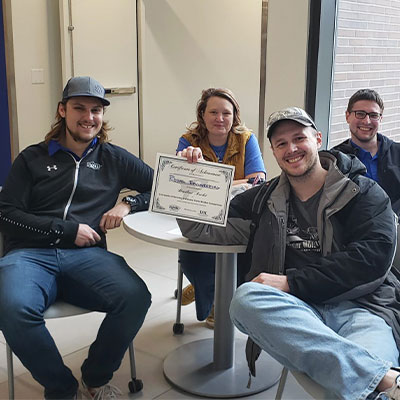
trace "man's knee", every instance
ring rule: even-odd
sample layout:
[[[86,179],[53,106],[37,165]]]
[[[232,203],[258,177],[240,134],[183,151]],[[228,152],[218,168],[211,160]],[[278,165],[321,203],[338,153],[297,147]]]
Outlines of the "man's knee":
[[[261,312],[263,313],[268,312],[269,307],[273,308],[285,301],[287,301],[285,293],[270,286],[254,282],[248,282],[241,285],[236,291],[231,302],[230,311],[231,318],[236,325],[237,322],[244,323],[255,320],[255,315]]]
[[[116,312],[128,312],[140,313],[142,312],[146,313],[151,304],[151,295],[144,281],[140,277],[127,263],[124,258],[116,254],[107,251],[103,255],[105,259],[107,257],[108,262],[115,265],[116,273],[112,280],[112,289],[109,293],[112,299],[111,302],[111,308]],[[106,282],[110,278],[106,275],[104,278]]]
[[[250,282],[243,284],[236,290],[231,303],[230,308],[230,315],[232,320],[235,324],[239,321],[243,321],[249,313],[254,313],[255,309],[253,301],[252,303],[253,291],[257,288],[254,286],[258,284]]]
[[[37,322],[41,322],[43,319],[43,314],[32,306],[33,302],[28,301],[25,297],[19,296],[17,292],[16,295],[0,296],[0,329],[7,329],[7,327],[27,325]]]
[[[129,284],[124,285],[120,290],[119,294],[121,301],[125,306],[126,311],[130,314],[132,312],[142,314],[140,313],[146,314],[151,304],[151,295],[144,281],[140,277],[136,276],[134,280]]]
[[[144,281],[142,279],[141,281],[141,285],[140,283],[139,288],[133,301],[136,305],[139,303],[141,304],[141,308],[145,314],[149,308],[151,304],[151,295]]]

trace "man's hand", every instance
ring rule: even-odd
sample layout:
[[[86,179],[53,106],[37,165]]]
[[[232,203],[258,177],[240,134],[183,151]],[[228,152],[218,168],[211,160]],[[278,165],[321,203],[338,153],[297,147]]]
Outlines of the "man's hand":
[[[130,206],[124,202],[120,202],[115,206],[104,214],[101,219],[99,226],[101,230],[105,233],[107,233],[107,229],[113,229],[119,227],[124,216],[128,215],[130,211]]]
[[[100,242],[101,238],[98,233],[89,226],[86,224],[79,224],[78,230],[74,244],[75,243],[77,246],[82,247],[89,247],[95,245],[99,240]]]
[[[255,282],[270,286],[280,290],[284,292],[290,293],[290,289],[288,284],[287,277],[286,275],[278,275],[266,273],[260,273],[259,275],[252,280],[252,282]]]
[[[195,163],[200,160],[203,160],[202,150],[198,147],[194,147],[190,146],[185,149],[181,151],[177,152],[177,156],[180,156],[186,158],[189,163]]]

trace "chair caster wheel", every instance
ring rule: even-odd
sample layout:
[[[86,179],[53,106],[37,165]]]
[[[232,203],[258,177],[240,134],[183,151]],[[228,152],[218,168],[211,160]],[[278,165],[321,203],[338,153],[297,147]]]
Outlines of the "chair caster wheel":
[[[174,298],[177,299],[178,295],[178,289],[175,289],[174,294]]]
[[[143,384],[142,380],[138,379],[133,379],[133,380],[129,382],[128,386],[131,393],[135,393],[140,392],[143,388]]]
[[[173,326],[173,333],[176,334],[182,334],[184,330],[184,324],[180,323],[175,323]]]

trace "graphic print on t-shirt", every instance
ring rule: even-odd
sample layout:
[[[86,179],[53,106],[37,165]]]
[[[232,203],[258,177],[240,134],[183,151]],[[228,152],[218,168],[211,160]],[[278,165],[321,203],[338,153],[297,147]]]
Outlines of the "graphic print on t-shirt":
[[[317,217],[319,202],[322,191],[322,189],[306,201],[301,201],[292,192],[289,201],[289,209],[287,222],[286,237],[285,269],[300,268],[306,265],[313,265],[321,255],[321,250],[319,237],[317,229]]]
[[[317,229],[316,227],[308,226],[303,227],[299,226],[299,221],[293,213],[290,213],[288,217],[287,226],[287,246],[291,247],[292,249],[299,250],[303,252],[308,252],[310,251],[320,253],[320,244]]]
[[[287,246],[294,250],[298,250],[304,253],[307,252],[311,252],[315,254],[320,254],[320,243],[317,228],[317,215],[319,202],[322,192],[322,188],[306,201],[302,201],[292,192],[290,196],[289,207],[289,212],[287,224]]]

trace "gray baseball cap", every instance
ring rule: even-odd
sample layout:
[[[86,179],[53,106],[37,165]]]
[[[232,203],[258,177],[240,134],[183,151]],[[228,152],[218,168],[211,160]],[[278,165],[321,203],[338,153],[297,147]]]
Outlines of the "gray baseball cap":
[[[106,107],[111,103],[105,98],[105,90],[103,86],[99,82],[93,78],[86,76],[82,76],[80,77],[74,77],[70,78],[65,87],[63,91],[63,95],[62,99],[66,100],[72,97],[84,96],[91,97],[99,98]]]
[[[270,140],[276,126],[278,122],[285,120],[291,120],[299,123],[304,126],[308,127],[312,127],[317,130],[315,123],[308,113],[302,109],[298,107],[289,107],[271,114],[268,119],[266,128],[267,130],[267,136]]]

